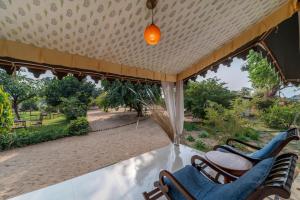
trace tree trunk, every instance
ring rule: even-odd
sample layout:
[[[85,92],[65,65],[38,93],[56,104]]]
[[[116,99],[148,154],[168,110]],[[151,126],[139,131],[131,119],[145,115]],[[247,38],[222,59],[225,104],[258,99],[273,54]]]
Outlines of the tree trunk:
[[[20,120],[20,116],[18,110],[18,105],[16,101],[13,101],[13,108],[16,116],[18,120]]]
[[[143,115],[143,106],[141,105],[136,105],[138,106],[134,109],[137,111],[137,117],[142,117]]]

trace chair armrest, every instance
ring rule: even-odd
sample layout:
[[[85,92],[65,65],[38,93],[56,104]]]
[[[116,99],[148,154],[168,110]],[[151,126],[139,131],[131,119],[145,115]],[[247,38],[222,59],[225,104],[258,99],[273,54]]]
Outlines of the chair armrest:
[[[247,143],[237,139],[229,138],[226,142],[227,145],[232,146],[234,146],[230,144],[233,142],[234,142],[242,144],[256,150],[260,150],[261,148],[257,146]]]
[[[193,155],[191,159],[191,164],[195,167],[200,171],[204,173],[208,178],[217,183],[221,183],[216,179],[220,176],[219,175],[225,176],[223,177],[227,179],[227,180],[234,181],[239,177],[237,177],[225,171],[219,167],[202,157],[198,155]],[[215,178],[210,175],[204,171],[202,170],[204,169],[200,167],[199,164],[196,164],[196,160],[200,160],[203,164],[204,163],[211,168],[216,171],[218,175]]]
[[[159,175],[159,182],[156,182],[154,186],[159,188],[164,195],[169,199],[170,199],[169,195],[167,194],[168,190],[168,186],[166,185],[164,181],[164,177],[168,178],[172,183],[182,194],[185,198],[185,199],[190,200],[196,200],[185,188],[182,184],[180,184],[176,178],[169,172],[166,170],[162,170]]]

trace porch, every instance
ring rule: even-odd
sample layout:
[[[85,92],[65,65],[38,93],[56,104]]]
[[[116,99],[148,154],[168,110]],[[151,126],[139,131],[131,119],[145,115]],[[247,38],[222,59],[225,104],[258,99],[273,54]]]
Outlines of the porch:
[[[106,199],[114,200],[125,199],[143,199],[142,192],[152,190],[154,181],[157,181],[159,171],[162,169],[166,169],[173,172],[181,168],[190,163],[191,156],[196,154],[203,155],[203,153],[183,145],[178,146],[170,144],[162,148],[151,151],[129,159],[106,167],[66,181],[35,191],[13,198],[11,200],[35,200],[39,199],[48,200],[62,200],[66,199],[71,200],[82,200],[87,199],[91,200]]]

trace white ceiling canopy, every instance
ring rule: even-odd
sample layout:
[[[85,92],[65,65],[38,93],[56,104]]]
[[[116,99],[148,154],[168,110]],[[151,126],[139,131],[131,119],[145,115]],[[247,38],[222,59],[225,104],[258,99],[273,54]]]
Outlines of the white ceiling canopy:
[[[103,60],[114,63],[171,74],[178,74],[226,43],[285,3],[285,0],[170,0],[159,0],[154,12],[154,23],[161,28],[161,40],[157,46],[148,46],[143,38],[144,29],[151,21],[151,13],[146,7],[146,0],[39,0],[0,0],[0,39],[10,40],[45,48],[57,50]]]

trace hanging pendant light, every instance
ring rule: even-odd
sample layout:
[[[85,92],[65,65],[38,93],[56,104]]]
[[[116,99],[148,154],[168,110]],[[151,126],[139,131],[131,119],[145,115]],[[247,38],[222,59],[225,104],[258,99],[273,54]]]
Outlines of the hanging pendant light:
[[[151,9],[152,15],[152,23],[148,26],[146,28],[144,32],[144,38],[147,43],[147,44],[151,45],[155,45],[159,42],[161,35],[159,27],[154,24],[153,19],[153,10],[156,6],[157,2],[157,0],[147,0],[147,1],[146,5],[148,9]]]

